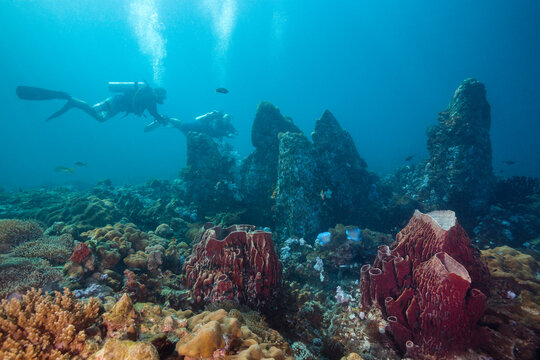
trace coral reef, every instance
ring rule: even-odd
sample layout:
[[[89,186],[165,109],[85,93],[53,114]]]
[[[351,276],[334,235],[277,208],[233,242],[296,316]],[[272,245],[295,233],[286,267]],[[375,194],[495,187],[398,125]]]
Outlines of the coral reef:
[[[424,214],[417,211],[409,223],[397,236],[391,250],[386,246],[381,246],[373,267],[365,264],[361,270],[362,305],[379,307],[387,317],[391,334],[403,352],[410,356],[428,355],[437,353],[441,356],[461,352],[471,346],[475,345],[482,333],[476,323],[483,312],[486,296],[479,288],[485,291],[489,286],[489,274],[479,255],[472,246],[465,232],[457,221],[454,213],[450,211],[441,211]]]
[[[66,289],[63,294],[57,292],[55,297],[49,296],[43,296],[41,291],[34,290],[30,291],[20,299],[2,300],[0,307],[0,359],[82,359],[87,358],[89,354],[97,349],[97,344],[88,339],[85,330],[93,326],[99,316],[100,304],[93,298],[86,305],[76,300],[74,296]]]
[[[225,300],[233,300],[260,308],[264,306],[273,299],[281,282],[281,270],[278,258],[275,252],[271,233],[258,230],[253,226],[247,225],[235,225],[224,229],[219,226],[213,226],[207,223],[200,232],[198,242],[194,245],[192,254],[186,261],[184,265],[187,286],[192,288],[195,303],[202,303],[217,302]]]
[[[103,297],[112,292],[121,290],[128,293],[138,300],[166,301],[170,300],[178,306],[178,296],[183,297],[181,282],[178,275],[181,269],[183,260],[188,253],[187,244],[180,242],[175,239],[170,240],[160,237],[154,232],[144,232],[131,223],[118,223],[82,233],[80,238],[83,242],[77,244],[72,253],[70,259],[64,266],[64,272],[70,281],[68,287],[72,289],[91,289],[91,296]],[[162,224],[157,228],[163,234],[168,225]],[[170,230],[164,234],[171,234]],[[86,290],[79,295],[86,294]]]
[[[447,109],[440,114],[438,124],[428,131],[429,158],[382,177],[368,170],[350,135],[328,110],[316,122],[310,141],[294,123],[269,102],[259,103],[251,132],[254,151],[239,164],[232,146],[199,133],[187,133],[188,163],[175,181],[153,179],[143,184],[116,186],[108,179],[87,190],[68,186],[9,192],[0,190],[0,298],[6,298],[0,307],[0,358],[141,359],[325,359],[329,360],[390,359],[537,359],[540,346],[540,284],[538,278],[540,252],[540,205],[539,180],[525,177],[495,178],[491,170],[490,111],[483,84],[469,78],[460,85]],[[22,295],[33,286],[47,293],[65,286],[74,292],[44,296],[34,290]],[[459,225],[453,211],[421,213],[449,207],[458,213]],[[481,254],[472,246],[464,227],[477,247],[485,249]],[[103,302],[104,313],[99,308],[96,297]]]

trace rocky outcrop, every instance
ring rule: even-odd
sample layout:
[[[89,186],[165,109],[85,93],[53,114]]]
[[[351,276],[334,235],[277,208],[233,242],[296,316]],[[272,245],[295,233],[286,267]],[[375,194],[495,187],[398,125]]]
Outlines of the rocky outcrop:
[[[320,195],[322,184],[318,176],[318,165],[313,146],[303,134],[287,132],[279,135],[280,144],[279,154],[277,188],[275,199],[275,207],[277,230],[283,239],[291,236],[313,238],[321,231],[322,211],[323,200]]]
[[[240,179],[239,184],[244,200],[244,204],[250,209],[245,221],[249,223],[255,223],[267,226],[272,225],[273,221],[270,211],[273,205],[272,195],[276,189],[278,170],[279,141],[278,134],[287,132],[296,133],[302,132],[289,118],[284,117],[276,107],[270,103],[262,101],[258,106],[252,128],[252,143],[255,149],[242,163],[240,171]]]
[[[206,134],[194,132],[190,132],[186,135],[187,141],[187,163],[181,175],[185,183],[185,196],[184,201],[188,204],[193,203],[198,211],[198,217],[203,218],[207,215],[213,215],[220,211],[226,211],[232,208],[238,199],[235,181],[235,177],[237,170],[234,157],[232,155],[232,147],[227,144],[219,143]]]
[[[440,208],[449,208],[455,210],[460,218],[464,219],[471,215],[475,215],[486,210],[495,182],[492,166],[492,151],[490,137],[490,106],[486,98],[486,92],[484,84],[474,79],[465,79],[457,89],[447,109],[439,114],[438,125],[428,130],[428,149],[431,155],[425,166],[425,177],[431,200],[434,206]]]
[[[368,197],[372,182],[366,169],[367,165],[358,152],[351,136],[347,131],[343,130],[331,112],[326,110],[315,125],[315,130],[312,134],[314,153],[318,166],[317,178],[320,183],[319,192],[323,201],[323,227],[327,228],[338,223],[355,224],[362,220],[366,220],[369,214]]]

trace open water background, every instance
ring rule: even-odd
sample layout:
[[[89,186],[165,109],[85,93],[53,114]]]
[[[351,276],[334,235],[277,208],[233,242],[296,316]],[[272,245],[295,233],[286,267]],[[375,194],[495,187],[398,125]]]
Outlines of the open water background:
[[[493,165],[498,175],[540,175],[540,2],[532,0],[514,1],[493,0],[417,1],[344,1],[128,0],[60,0],[54,1],[4,0],[0,3],[0,66],[3,75],[0,85],[0,187],[12,189],[61,184],[88,186],[107,177],[117,184],[142,182],[151,178],[173,179],[186,162],[186,139],[178,130],[162,128],[150,133],[142,132],[149,119],[130,116],[99,123],[76,109],[47,124],[43,119],[63,105],[62,101],[30,102],[15,98],[16,85],[30,85],[64,91],[92,103],[108,98],[107,81],[145,80],[168,89],[168,100],[158,109],[163,114],[188,120],[217,108],[231,114],[240,135],[230,142],[238,149],[240,160],[252,151],[250,132],[257,104],[264,99],[276,105],[309,135],[325,109],[332,111],[344,129],[349,130],[370,170],[385,174],[406,163],[403,158],[415,154],[414,163],[427,156],[425,131],[447,105],[463,78],[474,77],[486,84],[492,115]],[[76,160],[88,163],[88,168],[77,168],[74,175],[53,172],[56,166],[71,167]],[[215,93],[217,87],[227,87],[231,93],[224,95]],[[513,166],[502,164],[507,160],[516,161]]]

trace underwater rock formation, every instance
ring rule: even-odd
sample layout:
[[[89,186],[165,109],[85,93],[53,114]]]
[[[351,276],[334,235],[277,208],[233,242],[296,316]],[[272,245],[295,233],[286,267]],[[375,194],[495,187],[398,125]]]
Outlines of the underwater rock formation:
[[[272,233],[261,231],[250,225],[234,225],[227,228],[206,224],[198,235],[198,242],[194,245],[192,255],[187,259],[184,265],[187,286],[192,288],[195,303],[212,303],[227,300],[231,300],[259,308],[264,307],[273,299],[281,283],[281,267],[272,240]]]
[[[243,160],[240,170],[239,186],[243,195],[246,207],[250,209],[246,217],[247,223],[255,223],[268,226],[274,223],[269,211],[273,205],[272,195],[276,187],[278,172],[279,143],[278,134],[286,132],[301,133],[300,129],[292,123],[292,119],[283,116],[275,106],[268,102],[263,101],[258,106],[252,128],[251,135],[251,140],[255,149],[248,157]]]
[[[396,241],[391,247],[381,246],[373,267],[365,264],[361,270],[361,302],[366,306],[377,306],[383,310],[390,325],[390,331],[403,352],[410,356],[439,353],[442,357],[450,353],[459,353],[475,343],[483,333],[476,323],[483,313],[489,281],[489,272],[470,242],[465,232],[456,220],[455,213],[451,211],[438,211],[427,214],[423,214],[417,211],[409,223],[396,237]]]
[[[205,134],[193,132],[189,132],[186,136],[187,140],[187,163],[185,168],[181,171],[181,176],[185,183],[185,194],[184,201],[187,203],[193,203],[198,210],[197,215],[202,218],[208,215],[213,215],[220,211],[225,211],[231,208],[239,198],[235,197],[237,191],[234,177],[236,172],[236,166],[230,145],[216,142],[213,138]]]
[[[465,79],[457,89],[447,109],[439,114],[438,125],[428,130],[428,149],[430,153],[429,161],[425,166],[425,179],[427,179],[427,190],[434,206],[438,208],[446,208],[454,210],[460,218],[465,219],[471,215],[476,215],[485,211],[494,187],[495,181],[492,166],[492,151],[490,137],[490,106],[486,98],[486,92],[484,84],[474,79]]]
[[[322,228],[327,228],[341,222],[346,223],[364,223],[369,213],[368,199],[371,183],[370,177],[366,169],[367,164],[359,155],[351,135],[347,131],[343,130],[331,112],[326,109],[321,118],[316,121],[314,131],[311,135],[314,147],[314,153],[318,166],[317,178],[320,189],[315,189],[323,205]],[[322,196],[319,195],[322,191]]]
[[[319,194],[322,185],[317,178],[318,171],[316,158],[313,150],[313,146],[303,134],[286,132],[279,135],[279,151],[278,174],[275,202],[277,232],[284,238],[293,236],[315,238],[321,227],[321,220],[322,200]]]

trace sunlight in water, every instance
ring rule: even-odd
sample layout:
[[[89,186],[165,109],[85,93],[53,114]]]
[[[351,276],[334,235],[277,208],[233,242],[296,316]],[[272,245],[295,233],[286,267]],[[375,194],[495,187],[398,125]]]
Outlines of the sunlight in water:
[[[216,37],[216,51],[215,64],[221,82],[225,82],[225,59],[231,41],[231,37],[237,20],[237,0],[205,0],[201,2],[202,10],[208,14],[210,18],[213,31]]]
[[[164,25],[159,21],[158,9],[156,4],[157,0],[133,0],[130,5],[130,9],[129,13],[131,26],[135,32],[141,51],[151,59],[153,70],[153,80],[156,85],[160,85],[164,71],[164,66],[163,62],[166,56],[166,41],[163,34],[164,30]]]

